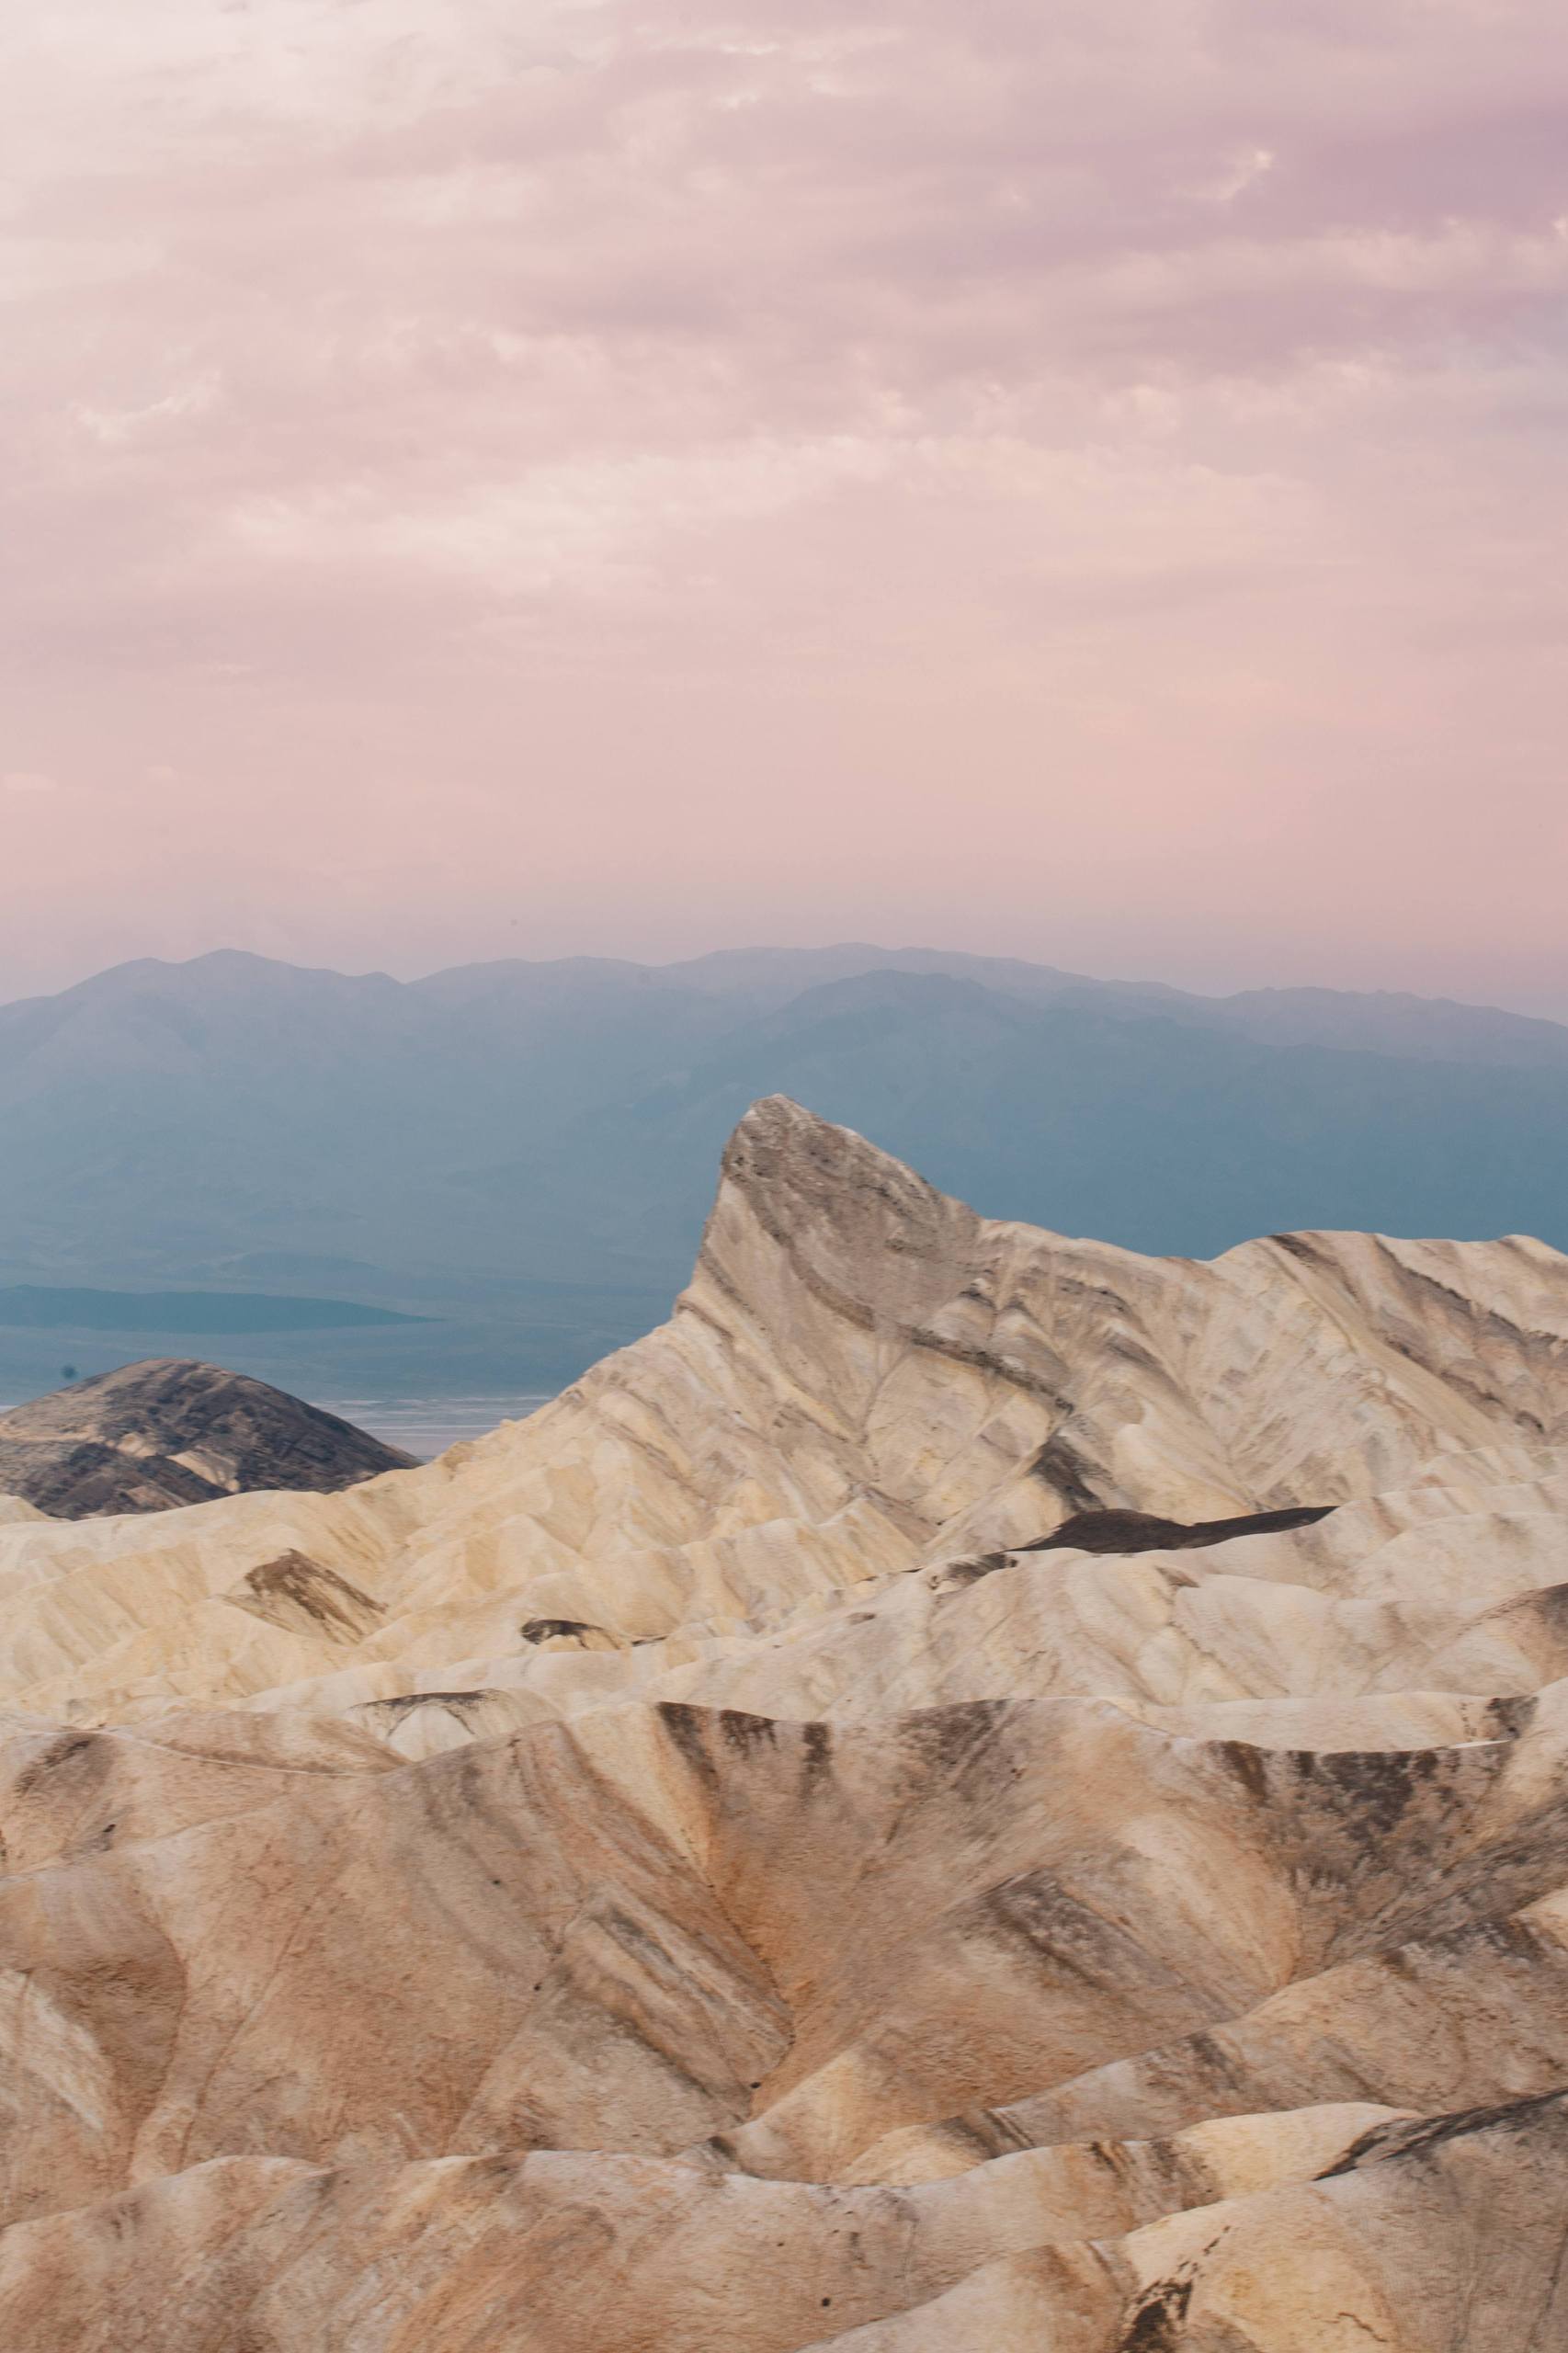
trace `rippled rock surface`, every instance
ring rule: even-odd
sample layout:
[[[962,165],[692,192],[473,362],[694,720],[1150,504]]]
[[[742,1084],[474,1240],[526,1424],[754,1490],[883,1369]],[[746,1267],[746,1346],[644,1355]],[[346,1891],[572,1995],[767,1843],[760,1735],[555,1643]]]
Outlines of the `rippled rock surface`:
[[[0,1525],[4,1620],[0,1889],[0,2341],[39,2353],[1553,2353],[1568,2336],[1568,1260],[1528,1239],[1464,1245],[1322,1233],[1260,1240],[1209,1264],[1159,1260],[980,1219],[858,1139],[775,1098],[736,1131],[694,1279],[670,1322],[526,1423],[338,1494],[246,1494],[145,1517]]]

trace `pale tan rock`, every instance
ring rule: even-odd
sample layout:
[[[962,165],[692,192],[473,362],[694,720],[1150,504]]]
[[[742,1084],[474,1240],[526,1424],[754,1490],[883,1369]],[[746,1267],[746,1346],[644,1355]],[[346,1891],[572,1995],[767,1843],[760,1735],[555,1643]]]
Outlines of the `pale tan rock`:
[[[0,2346],[31,2353],[789,2353],[839,2343],[869,2353],[1556,2353],[1568,2265],[1568,1261],[1526,1239],[1477,1245],[1293,1235],[1193,1266],[981,1221],[864,1143],[775,1100],[736,1131],[694,1282],[671,1322],[527,1423],[339,1495],[247,1495],[140,1519],[50,1523],[0,1512]],[[1260,1529],[1210,1525],[1329,1505],[1327,1516]]]

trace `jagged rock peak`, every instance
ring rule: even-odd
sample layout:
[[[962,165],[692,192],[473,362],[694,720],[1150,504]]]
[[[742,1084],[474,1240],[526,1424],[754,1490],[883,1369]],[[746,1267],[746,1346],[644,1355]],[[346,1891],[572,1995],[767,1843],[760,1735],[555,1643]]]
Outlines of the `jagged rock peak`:
[[[722,1184],[734,1187],[769,1233],[792,1245],[826,1233],[844,1255],[949,1252],[970,1239],[982,1222],[972,1211],[944,1195],[901,1162],[855,1131],[825,1120],[780,1095],[756,1103],[734,1129],[722,1158]]]
[[[719,1193],[706,1230],[700,1268],[715,1272],[723,1287],[744,1292],[755,1228],[786,1254],[794,1275],[811,1294],[855,1320],[909,1324],[932,1312],[968,1278],[984,1226],[981,1218],[855,1131],[824,1120],[781,1095],[755,1104],[735,1128],[722,1156]]]
[[[785,1210],[804,1208],[840,1216],[868,1195],[892,1213],[905,1219],[939,1221],[959,1207],[908,1166],[854,1131],[821,1118],[781,1094],[755,1102],[736,1125],[723,1152],[721,1177],[738,1186],[769,1221],[783,1222]]]

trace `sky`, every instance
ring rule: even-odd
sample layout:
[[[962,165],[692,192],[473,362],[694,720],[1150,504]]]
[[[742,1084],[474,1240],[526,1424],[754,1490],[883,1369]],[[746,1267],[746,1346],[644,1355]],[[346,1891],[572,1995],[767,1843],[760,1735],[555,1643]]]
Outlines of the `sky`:
[[[1271,982],[1418,989],[1568,1016],[1568,17],[1553,0],[27,0],[0,17],[0,995],[52,988],[125,957],[240,946],[306,962],[410,973],[484,956],[614,953],[662,960],[747,941],[935,943],[1215,990]]]

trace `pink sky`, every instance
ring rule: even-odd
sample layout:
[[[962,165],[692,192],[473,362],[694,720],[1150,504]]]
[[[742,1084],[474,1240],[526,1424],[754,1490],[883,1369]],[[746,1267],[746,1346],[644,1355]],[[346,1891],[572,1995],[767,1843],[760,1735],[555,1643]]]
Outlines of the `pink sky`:
[[[0,995],[55,986],[120,957],[238,945],[310,961],[409,972],[493,954],[676,956],[744,940],[918,939],[1207,987],[1307,980],[1476,996],[1568,1015],[1568,23],[1560,0],[890,0],[861,12],[815,0],[34,0],[0,18],[0,421],[5,467],[0,625]]]

